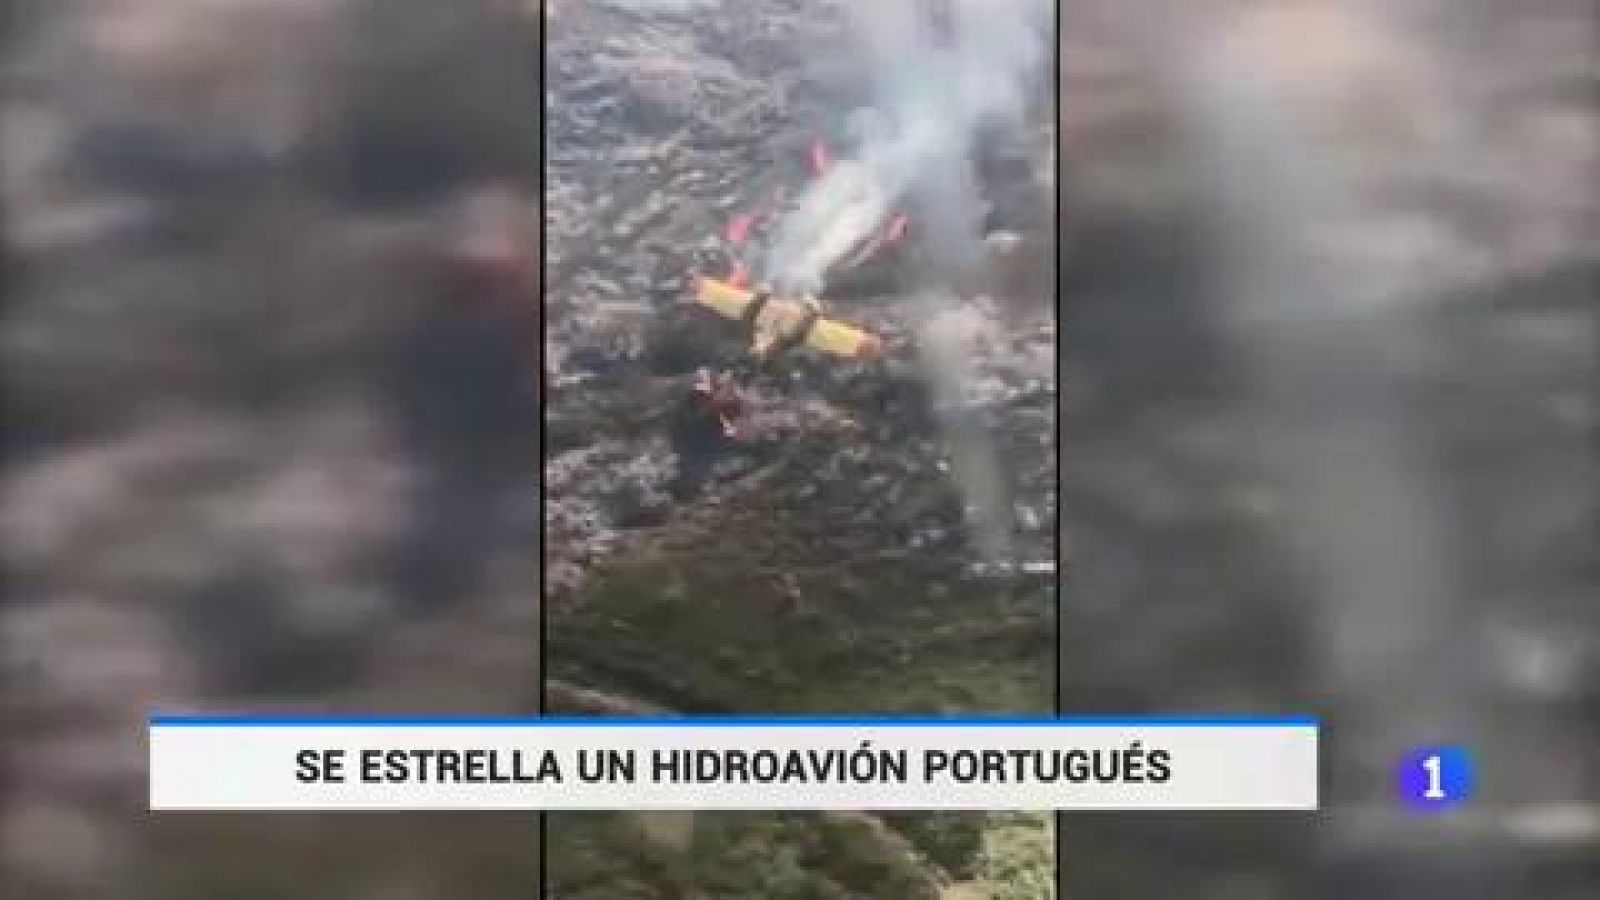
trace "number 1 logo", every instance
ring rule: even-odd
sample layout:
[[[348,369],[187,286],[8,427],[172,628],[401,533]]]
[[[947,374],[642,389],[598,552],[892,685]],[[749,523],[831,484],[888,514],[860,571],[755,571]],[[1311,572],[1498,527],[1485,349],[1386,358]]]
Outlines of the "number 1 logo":
[[[1474,775],[1470,757],[1464,748],[1456,746],[1430,746],[1416,748],[1404,755],[1396,771],[1396,786],[1400,799],[1412,808],[1422,811],[1443,811],[1466,801],[1472,792]]]
[[[1425,758],[1422,763],[1427,775],[1427,787],[1423,794],[1425,800],[1442,800],[1448,798],[1441,784],[1442,756],[1436,753]]]

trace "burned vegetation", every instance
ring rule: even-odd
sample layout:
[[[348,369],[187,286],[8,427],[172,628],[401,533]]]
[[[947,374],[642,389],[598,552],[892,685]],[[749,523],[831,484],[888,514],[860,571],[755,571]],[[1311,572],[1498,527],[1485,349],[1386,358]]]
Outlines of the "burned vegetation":
[[[872,360],[801,349],[745,373],[747,333],[695,303],[697,274],[759,287],[792,211],[829,177],[871,150],[871,115],[885,100],[847,11],[824,4],[774,2],[554,4],[548,22],[547,313],[547,689],[552,712],[806,713],[1041,713],[1050,710],[1054,652],[1054,341],[1049,79],[1029,85],[1025,120],[975,143],[979,202],[958,209],[908,193],[860,228],[860,239],[820,287],[823,314],[882,341]],[[905,897],[1038,896],[1052,876],[1048,819],[1042,816],[554,815],[549,820],[550,895],[577,899],[628,895]],[[692,492],[677,487],[686,445],[673,441],[674,420],[700,366],[739,373],[752,441],[712,461]],[[939,231],[958,230],[976,258],[948,298],[928,299],[946,276],[937,259]],[[969,370],[954,378],[934,357],[949,348]]]

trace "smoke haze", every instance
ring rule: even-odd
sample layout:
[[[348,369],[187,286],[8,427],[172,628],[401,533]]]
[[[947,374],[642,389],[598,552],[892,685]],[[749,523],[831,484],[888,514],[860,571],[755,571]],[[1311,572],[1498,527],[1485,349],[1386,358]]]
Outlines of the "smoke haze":
[[[916,209],[931,259],[949,264],[950,271],[931,273],[943,281],[976,261],[982,206],[971,161],[982,129],[1022,125],[1032,86],[1048,56],[1052,6],[1042,0],[957,0],[933,5],[902,0],[852,5],[848,12],[857,58],[867,68],[871,95],[882,118],[864,135],[855,158],[835,166],[809,188],[776,233],[766,267],[776,285],[788,291],[821,291],[827,271],[881,225],[897,202],[909,201]]]
[[[876,112],[857,132],[857,156],[836,165],[809,188],[776,231],[768,267],[775,285],[786,292],[821,292],[829,269],[871,236],[900,202],[910,204],[927,255],[911,278],[919,289],[918,363],[931,393],[952,458],[952,477],[960,490],[979,550],[989,560],[1010,557],[1011,505],[1003,466],[985,432],[968,407],[965,387],[974,381],[966,345],[975,327],[961,309],[956,287],[980,261],[984,203],[974,163],[980,137],[988,129],[1024,128],[1034,81],[1048,57],[1053,6],[1040,0],[953,0],[945,5],[892,0],[851,6],[849,16],[858,55],[868,70]]]

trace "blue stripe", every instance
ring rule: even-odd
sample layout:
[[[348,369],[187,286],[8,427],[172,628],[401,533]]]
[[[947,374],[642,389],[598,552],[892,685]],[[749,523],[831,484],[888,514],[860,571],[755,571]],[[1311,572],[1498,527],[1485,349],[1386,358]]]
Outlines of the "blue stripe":
[[[903,727],[1197,727],[1220,728],[1278,727],[1319,728],[1319,719],[1307,716],[1197,716],[1165,715],[1140,717],[1124,716],[1008,717],[999,716],[903,717],[791,716],[587,717],[405,716],[209,715],[153,714],[148,718],[151,727],[678,727],[815,727],[838,726]]]

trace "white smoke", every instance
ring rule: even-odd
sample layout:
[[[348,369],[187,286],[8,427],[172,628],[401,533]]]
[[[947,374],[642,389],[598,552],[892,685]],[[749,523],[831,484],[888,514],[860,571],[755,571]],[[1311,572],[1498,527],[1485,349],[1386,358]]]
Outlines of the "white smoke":
[[[931,291],[917,298],[928,314],[918,328],[918,361],[921,375],[934,400],[934,408],[950,457],[952,479],[960,492],[975,548],[986,561],[1009,562],[1012,556],[1012,507],[1009,478],[986,430],[966,406],[968,387],[975,382],[974,356],[991,324],[970,308],[959,307],[949,294]]]
[[[983,429],[972,419],[964,393],[974,377],[957,287],[980,259],[983,206],[974,161],[982,134],[1025,125],[1036,83],[1052,51],[1054,5],[1048,0],[877,0],[851,5],[849,15],[857,53],[868,72],[875,111],[853,121],[854,152],[811,185],[776,230],[767,261],[766,274],[781,292],[822,292],[829,270],[868,240],[896,210],[910,209],[927,252],[928,263],[913,275],[917,290],[919,362],[950,450],[953,478],[961,492],[979,552],[994,561],[1010,557],[1011,512],[1004,466]]]
[[[890,211],[890,198],[884,188],[884,179],[864,161],[848,160],[836,165],[801,197],[795,208],[780,225],[771,248],[769,271],[774,273],[773,282],[787,293],[821,293],[826,271],[861,244],[884,222]]]
[[[971,263],[977,251],[982,208],[971,163],[982,129],[1023,123],[1031,88],[1049,56],[1053,7],[1047,0],[880,0],[849,5],[848,14],[858,57],[867,69],[879,118],[856,135],[859,145],[853,157],[835,166],[809,188],[777,228],[765,268],[775,284],[788,291],[821,291],[828,271],[880,227],[898,204],[912,200],[934,257],[959,265]]]

